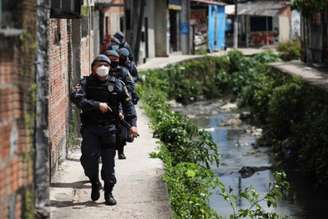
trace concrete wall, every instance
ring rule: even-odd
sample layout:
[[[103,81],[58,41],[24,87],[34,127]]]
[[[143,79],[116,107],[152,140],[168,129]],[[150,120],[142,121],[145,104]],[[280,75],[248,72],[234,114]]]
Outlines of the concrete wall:
[[[283,16],[279,16],[279,42],[285,42],[289,40],[290,38],[290,31],[291,33],[290,26],[290,21],[289,17]]]
[[[116,32],[121,31],[125,31],[120,28],[120,21],[121,17],[124,17],[124,7],[112,7],[105,9],[104,14],[105,18],[104,19],[104,25],[106,25],[105,20],[106,20],[106,16],[108,20],[108,25],[107,27],[109,36],[110,35],[112,35]],[[115,4],[123,4],[124,2],[124,0],[112,0],[112,3]],[[105,27],[104,31],[105,29],[106,31],[106,26]],[[105,31],[104,32],[105,34]]]
[[[291,39],[299,39],[301,35],[301,22],[300,13],[298,11],[294,10],[292,11],[291,20]]]
[[[190,38],[192,34],[191,32],[190,19],[190,1],[186,0],[182,0],[182,9],[180,15],[181,25],[186,25],[188,29],[188,32],[180,32],[181,51],[182,51],[183,54],[190,54],[191,52]]]
[[[148,20],[148,33],[144,33],[148,35],[148,58],[152,58],[155,57],[155,20],[157,13],[156,11],[155,13],[155,1],[151,0],[146,0],[146,4],[144,12],[143,29],[142,31],[146,31],[145,26],[145,18],[149,19]],[[141,62],[145,57],[146,59],[146,43],[145,41],[141,41],[140,48],[140,56]],[[155,14],[156,12],[156,16]]]
[[[163,57],[168,56],[168,38],[167,34],[168,26],[167,18],[168,16],[167,1],[165,0],[157,0],[155,4],[155,9],[156,13],[155,20],[155,55],[159,57]]]

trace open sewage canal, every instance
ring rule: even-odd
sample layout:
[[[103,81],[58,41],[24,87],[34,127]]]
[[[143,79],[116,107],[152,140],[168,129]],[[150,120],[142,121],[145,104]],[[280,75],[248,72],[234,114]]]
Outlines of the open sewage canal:
[[[188,116],[199,128],[204,129],[210,132],[214,142],[219,146],[218,150],[220,154],[220,164],[219,168],[213,165],[212,169],[221,179],[227,188],[231,188],[234,194],[238,196],[237,205],[238,208],[248,208],[249,204],[238,195],[243,189],[249,186],[253,186],[262,198],[268,192],[270,183],[274,182],[274,178],[272,174],[273,164],[272,155],[269,147],[258,147],[256,143],[257,138],[262,135],[262,130],[252,126],[242,121],[241,117],[246,116],[248,112],[242,112],[238,109],[236,104],[220,100],[216,101],[203,101],[184,106],[171,101],[171,105],[174,110]],[[268,211],[274,211],[282,216],[288,216],[288,218],[327,218],[322,211],[327,206],[328,202],[313,195],[313,192],[309,191],[307,185],[301,182],[301,178],[295,177],[290,183],[293,191],[285,199],[280,201],[276,209],[268,209]],[[210,199],[210,204],[222,217],[227,218],[233,211],[229,204],[215,191]],[[266,208],[266,203],[262,201],[261,205]]]

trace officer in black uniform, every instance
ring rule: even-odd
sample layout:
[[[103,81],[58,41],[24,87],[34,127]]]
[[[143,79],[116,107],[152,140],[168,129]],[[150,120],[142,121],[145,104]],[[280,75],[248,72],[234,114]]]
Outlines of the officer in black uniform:
[[[137,95],[135,89],[135,83],[133,78],[129,71],[126,67],[120,65],[120,56],[118,52],[114,50],[106,50],[104,54],[110,59],[111,63],[111,69],[110,74],[111,74],[121,80],[125,83],[128,90],[131,96],[133,104],[137,99]]]
[[[141,80],[140,79],[136,66],[133,62],[129,60],[129,53],[128,49],[124,48],[120,48],[119,50],[118,48],[118,52],[120,56],[120,66],[122,66],[126,68],[130,73],[133,78],[134,82],[136,83]]]
[[[114,50],[106,50],[105,54],[111,61],[111,69],[110,74],[115,77],[123,81],[126,85],[130,95],[134,104],[137,99],[138,99],[135,90],[135,85],[132,77],[127,69],[119,65],[119,54]],[[129,138],[127,129],[121,125],[119,127],[120,132],[117,136],[117,144],[118,158],[121,159],[126,159],[126,155],[124,153],[124,147],[126,144],[128,140],[130,142],[134,140],[130,138]]]
[[[138,135],[136,125],[136,112],[131,100],[124,82],[116,78],[109,75],[111,61],[104,55],[99,55],[94,60],[92,64],[92,73],[88,76],[83,78],[78,85],[76,85],[71,95],[72,102],[76,104],[81,110],[81,120],[82,124],[81,133],[83,138],[81,147],[82,153],[80,160],[86,176],[90,179],[92,186],[91,198],[94,202],[99,199],[101,186],[99,179],[99,159],[101,156],[102,162],[101,176],[104,182],[104,190],[105,204],[110,205],[115,205],[116,201],[112,195],[112,191],[116,181],[114,169],[115,163],[115,149],[116,143],[117,125],[120,121],[118,114],[119,106],[121,105],[125,120],[132,124],[128,131],[133,139]]]
[[[121,43],[120,40],[113,36],[114,37],[111,37],[110,43],[107,48],[106,50],[117,50],[121,47]]]
[[[116,32],[114,35],[115,39],[118,39],[120,42],[120,48],[126,48],[129,52],[129,59],[131,62],[134,61],[133,58],[133,54],[132,50],[130,46],[127,42],[125,38],[125,36],[122,32],[118,31],[120,32]]]

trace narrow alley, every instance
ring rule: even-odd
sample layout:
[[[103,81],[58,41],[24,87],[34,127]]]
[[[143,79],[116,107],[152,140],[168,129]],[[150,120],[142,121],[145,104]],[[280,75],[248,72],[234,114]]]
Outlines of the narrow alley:
[[[249,218],[259,209],[259,215],[276,215],[275,203],[298,203],[297,219],[316,218],[327,198],[314,196],[328,190],[328,115],[328,0],[320,0],[0,0],[0,219],[91,219],[113,218],[118,219],[157,219],[224,218],[222,209],[227,203],[226,214],[236,218]],[[240,124],[257,123],[260,127],[251,127],[247,136],[252,136],[244,156],[239,152],[229,156],[231,151],[243,150],[238,138],[243,135]],[[259,181],[246,178],[241,174],[262,176],[256,170],[266,168],[265,180],[269,185],[260,184],[259,193],[251,189]],[[259,150],[269,163],[258,165],[257,160]],[[243,185],[232,191],[229,182],[238,179],[238,185]],[[107,164],[98,172],[98,162]],[[224,159],[220,158],[220,143],[222,147]],[[230,119],[239,123],[229,126]],[[301,184],[294,183],[296,179],[303,179]],[[196,124],[196,116],[200,116],[200,123]],[[251,165],[244,166],[246,158]],[[239,162],[231,162],[232,157]],[[233,129],[231,136],[226,134]],[[285,192],[282,187],[291,189]],[[225,168],[219,170],[219,164]],[[263,143],[267,150],[262,150]]]

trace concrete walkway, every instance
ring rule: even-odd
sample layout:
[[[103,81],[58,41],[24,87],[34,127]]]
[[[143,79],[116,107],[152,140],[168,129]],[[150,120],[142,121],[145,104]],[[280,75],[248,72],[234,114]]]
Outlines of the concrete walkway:
[[[101,193],[101,198],[96,202],[90,201],[91,186],[84,174],[79,161],[80,154],[79,149],[72,152],[69,160],[67,160],[59,167],[61,168],[53,179],[50,191],[51,209],[51,218],[58,219],[68,218],[73,219],[101,219],[105,218],[126,219],[136,218],[145,219],[165,219],[170,218],[171,213],[167,193],[167,189],[161,179],[163,172],[163,167],[162,162],[158,159],[151,159],[148,154],[155,150],[155,141],[152,137],[152,133],[148,126],[148,119],[138,107],[138,128],[141,135],[134,143],[130,144],[126,147],[127,160],[116,160],[116,174],[118,182],[114,189],[113,193],[118,203],[115,207],[104,205],[103,190]]]
[[[191,59],[199,58],[205,56],[203,55],[171,55],[167,57],[158,57],[149,59],[146,63],[139,66],[138,67],[139,70],[144,70],[158,68],[163,68],[170,64],[172,64],[180,62]],[[248,56],[251,55],[266,51],[266,49],[258,49],[247,48],[243,49],[239,49],[243,54]],[[207,54],[209,56],[221,56],[227,54],[229,51],[234,50],[229,48],[225,51],[221,51]]]
[[[326,68],[315,68],[307,66],[303,63],[299,61],[294,61],[290,62],[285,62],[275,63],[271,64],[271,66],[281,72],[300,77],[307,82],[313,85],[321,88],[327,91],[328,91],[328,69]]]

